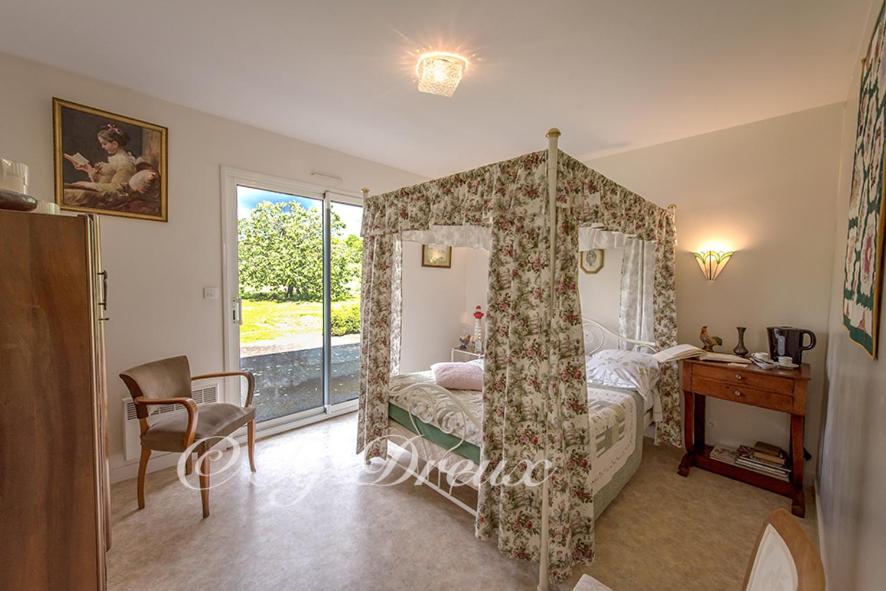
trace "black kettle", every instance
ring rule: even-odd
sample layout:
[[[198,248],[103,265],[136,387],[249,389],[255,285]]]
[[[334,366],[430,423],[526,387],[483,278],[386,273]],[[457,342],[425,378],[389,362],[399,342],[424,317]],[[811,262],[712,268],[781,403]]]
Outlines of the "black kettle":
[[[770,354],[771,358],[776,361],[778,357],[785,356],[790,356],[795,364],[802,364],[802,352],[813,349],[816,344],[816,335],[810,330],[785,326],[767,327]],[[809,344],[804,344],[804,336],[809,335]]]

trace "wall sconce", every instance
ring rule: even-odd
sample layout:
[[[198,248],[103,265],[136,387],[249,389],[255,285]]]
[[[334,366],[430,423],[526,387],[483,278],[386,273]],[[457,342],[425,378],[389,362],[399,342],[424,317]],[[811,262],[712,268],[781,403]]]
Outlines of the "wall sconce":
[[[712,250],[704,252],[697,252],[693,253],[705,278],[709,281],[714,281],[722,271],[734,253],[734,252],[715,251]]]

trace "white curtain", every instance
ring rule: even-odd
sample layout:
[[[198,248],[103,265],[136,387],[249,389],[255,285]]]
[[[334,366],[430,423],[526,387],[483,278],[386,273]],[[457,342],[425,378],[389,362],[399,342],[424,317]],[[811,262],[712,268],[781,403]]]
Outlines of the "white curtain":
[[[606,230],[598,225],[579,227],[579,250],[623,248],[622,272],[618,331],[620,335],[635,340],[654,342],[654,318],[653,301],[656,254],[654,241],[644,241],[631,234]],[[629,349],[636,348],[628,344]]]
[[[481,226],[466,225],[458,226],[432,225],[428,230],[416,230],[402,231],[401,236],[402,240],[435,245],[442,245],[483,249],[487,251],[492,251],[492,234],[490,228]]]
[[[579,228],[579,251],[586,251],[596,249],[624,248],[628,239],[634,237],[625,233],[605,230],[597,224],[590,226],[584,226]]]
[[[619,316],[619,331],[625,337],[636,340],[654,342],[654,314],[653,305],[655,260],[655,243],[631,237],[626,242],[624,249]]]

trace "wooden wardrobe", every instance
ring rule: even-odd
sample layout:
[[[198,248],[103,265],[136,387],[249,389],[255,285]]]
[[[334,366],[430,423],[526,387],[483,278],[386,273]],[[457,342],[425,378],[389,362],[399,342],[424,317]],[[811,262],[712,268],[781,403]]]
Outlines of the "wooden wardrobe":
[[[98,226],[94,216],[69,216],[0,211],[0,588],[35,591],[47,589],[85,590],[106,589],[105,553],[110,544],[106,412],[106,380],[104,342],[107,279],[100,262]]]

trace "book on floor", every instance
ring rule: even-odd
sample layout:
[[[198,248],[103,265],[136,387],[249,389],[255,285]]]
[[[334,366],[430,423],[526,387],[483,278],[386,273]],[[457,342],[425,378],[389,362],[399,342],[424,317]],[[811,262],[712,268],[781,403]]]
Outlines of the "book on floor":
[[[766,475],[771,476],[784,481],[789,481],[790,469],[787,465],[777,465],[764,461],[758,459],[754,457],[754,449],[747,446],[740,446],[737,451],[736,465],[744,467]]]
[[[710,458],[727,464],[734,465],[738,456],[737,449],[722,445],[719,444],[714,446],[710,454]]]
[[[790,481],[790,477],[789,473],[781,472],[757,465],[747,463],[740,458],[736,460],[736,465],[761,474],[786,482]]]
[[[753,455],[754,458],[763,462],[777,466],[782,466],[786,465],[787,459],[786,457],[779,457],[764,453],[754,450]]]
[[[754,455],[756,458],[778,464],[784,465],[787,460],[787,452],[777,446],[761,441],[757,441],[753,447]]]

